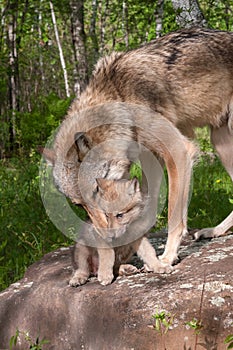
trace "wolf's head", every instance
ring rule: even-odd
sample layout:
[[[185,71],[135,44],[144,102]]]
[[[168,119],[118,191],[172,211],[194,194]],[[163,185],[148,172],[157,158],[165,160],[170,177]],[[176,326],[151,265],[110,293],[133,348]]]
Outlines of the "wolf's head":
[[[91,191],[96,178],[103,178],[118,179],[122,177],[129,166],[136,150],[132,150],[131,144],[135,139],[135,130],[131,108],[122,103],[110,103],[108,104],[100,105],[75,113],[75,111],[64,120],[55,136],[52,149],[46,148],[40,150],[47,162],[53,169],[53,176],[56,187],[64,194],[76,203],[83,204],[84,201],[81,194],[81,187],[79,173],[80,167],[85,159],[87,171],[85,178],[85,186],[89,183]]]

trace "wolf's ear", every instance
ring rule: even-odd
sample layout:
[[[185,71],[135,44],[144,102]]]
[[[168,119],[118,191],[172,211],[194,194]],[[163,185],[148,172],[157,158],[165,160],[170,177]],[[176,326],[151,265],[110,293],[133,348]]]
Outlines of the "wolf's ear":
[[[138,180],[135,176],[133,179],[129,181],[129,186],[127,190],[128,194],[131,195],[136,194],[134,193],[140,192],[140,185]]]
[[[76,205],[82,205],[83,203],[82,199],[80,198],[82,197],[72,197],[74,198],[70,198],[71,202]]]
[[[96,181],[99,189],[103,191],[107,189],[110,185],[111,180],[110,180],[103,178],[96,178]]]
[[[75,145],[76,145],[80,161],[81,159],[81,162],[87,153],[88,153],[92,146],[92,142],[90,138],[88,137],[86,133],[82,132],[77,132],[74,136]]]
[[[46,161],[48,165],[53,166],[54,166],[56,158],[56,156],[54,150],[46,148],[44,148],[40,146],[37,149],[38,151],[43,157]]]

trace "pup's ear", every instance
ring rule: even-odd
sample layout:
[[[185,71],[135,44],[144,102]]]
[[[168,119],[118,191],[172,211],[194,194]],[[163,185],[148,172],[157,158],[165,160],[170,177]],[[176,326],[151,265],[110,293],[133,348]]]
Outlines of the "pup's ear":
[[[88,153],[92,146],[92,142],[90,138],[88,137],[86,133],[82,132],[77,132],[74,136],[75,145],[76,145],[80,161],[81,159],[81,162],[87,153]]]
[[[132,180],[128,181],[129,185],[127,191],[129,195],[132,195],[138,192],[140,192],[140,185],[138,180],[135,176]]]
[[[96,178],[96,182],[99,190],[101,193],[108,189],[112,184],[115,181],[103,178]]]
[[[43,156],[46,161],[48,165],[53,166],[54,166],[56,158],[56,156],[54,150],[46,148],[44,148],[40,146],[37,149],[39,153]]]

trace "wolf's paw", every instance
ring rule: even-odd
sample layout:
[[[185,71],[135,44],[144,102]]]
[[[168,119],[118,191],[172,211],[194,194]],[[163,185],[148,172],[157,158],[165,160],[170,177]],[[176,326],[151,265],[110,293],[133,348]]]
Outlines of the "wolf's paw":
[[[130,264],[124,264],[120,265],[119,271],[119,275],[122,276],[132,275],[140,272],[140,270],[136,267]]]
[[[112,272],[105,272],[103,273],[99,272],[98,275],[98,280],[100,283],[100,284],[105,286],[111,284],[112,280],[113,280],[114,276]]]
[[[210,228],[205,228],[195,232],[193,235],[194,239],[197,241],[202,239],[215,238],[216,238],[233,234],[232,230],[227,230],[222,227],[221,224],[217,226]]]
[[[87,274],[80,271],[75,271],[75,272],[69,282],[69,285],[73,287],[75,287],[85,284],[89,276]]]
[[[177,264],[180,260],[180,259],[177,254],[172,256],[170,254],[170,256],[166,254],[166,255],[164,254],[158,257],[161,263],[165,264],[166,265],[170,265],[170,266],[174,264]]]

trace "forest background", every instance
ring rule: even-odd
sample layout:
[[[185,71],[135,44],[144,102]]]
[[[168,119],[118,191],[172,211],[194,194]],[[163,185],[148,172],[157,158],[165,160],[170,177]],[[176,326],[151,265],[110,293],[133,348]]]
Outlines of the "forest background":
[[[147,0],[52,0],[0,0],[0,122],[0,291],[21,277],[27,267],[46,253],[58,247],[74,243],[55,228],[47,216],[41,200],[39,188],[39,166],[41,157],[37,151],[38,146],[44,145],[51,134],[59,125],[73,98],[81,93],[87,83],[97,59],[115,50],[119,51],[134,48],[180,27],[199,24],[217,29],[233,31],[233,0],[200,0],[198,5],[196,1],[186,0],[180,1],[159,0],[155,1]],[[198,134],[202,152],[199,162],[194,171],[194,180],[191,203],[189,209],[189,227],[198,228],[216,225],[232,210],[232,184],[208,142],[208,130],[198,130]],[[166,226],[166,207],[159,217],[156,230]],[[84,211],[80,211],[80,215],[85,216]],[[191,15],[197,10],[198,14]]]

